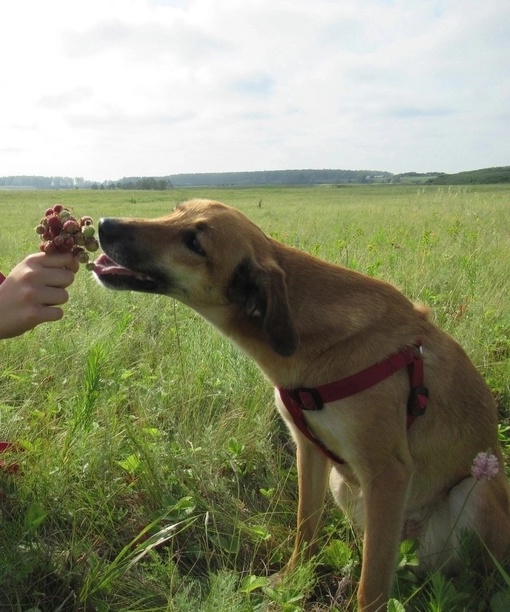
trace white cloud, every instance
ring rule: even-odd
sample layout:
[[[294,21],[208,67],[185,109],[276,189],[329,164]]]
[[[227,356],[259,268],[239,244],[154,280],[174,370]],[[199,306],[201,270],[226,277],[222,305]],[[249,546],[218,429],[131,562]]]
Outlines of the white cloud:
[[[349,2],[289,0],[75,0],[8,0],[0,5],[0,53],[3,59],[0,86],[0,174],[36,174],[82,176],[97,180],[132,175],[162,175],[180,172],[223,171],[315,167],[377,169],[395,171],[449,171],[509,164],[510,12],[507,0],[464,0],[353,0]]]

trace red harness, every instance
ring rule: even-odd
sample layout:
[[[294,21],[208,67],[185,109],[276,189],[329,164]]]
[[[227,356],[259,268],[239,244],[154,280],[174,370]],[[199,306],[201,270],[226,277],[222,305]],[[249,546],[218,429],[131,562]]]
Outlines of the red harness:
[[[424,385],[424,375],[421,340],[412,348],[408,348],[393,354],[384,360],[373,365],[355,374],[335,382],[313,388],[302,387],[293,389],[286,389],[277,387],[281,400],[292,418],[295,425],[304,436],[316,444],[325,455],[337,463],[343,464],[345,461],[327,448],[309,429],[303,411],[314,411],[321,410],[325,404],[346,398],[369,388],[389,377],[404,367],[408,367],[410,383],[410,391],[407,407],[407,428],[409,429],[417,417],[425,413],[428,397],[428,390]]]

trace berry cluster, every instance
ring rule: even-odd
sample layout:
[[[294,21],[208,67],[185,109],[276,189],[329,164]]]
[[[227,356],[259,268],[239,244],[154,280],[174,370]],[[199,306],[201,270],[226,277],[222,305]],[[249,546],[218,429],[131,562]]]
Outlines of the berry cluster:
[[[88,269],[94,269],[94,264],[89,261],[89,252],[96,252],[100,245],[95,237],[95,230],[92,217],[86,216],[77,219],[69,209],[59,204],[57,204],[46,210],[45,215],[34,229],[41,239],[40,250],[49,254],[57,253],[72,252],[78,261],[85,264]]]

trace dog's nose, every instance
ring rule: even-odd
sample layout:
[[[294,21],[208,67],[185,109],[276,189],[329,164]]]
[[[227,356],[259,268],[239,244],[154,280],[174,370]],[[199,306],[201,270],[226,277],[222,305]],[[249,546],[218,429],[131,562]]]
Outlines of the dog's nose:
[[[98,224],[99,238],[100,241],[104,240],[108,241],[109,240],[111,241],[116,239],[120,236],[121,232],[121,225],[117,219],[113,218],[106,217],[100,219]]]

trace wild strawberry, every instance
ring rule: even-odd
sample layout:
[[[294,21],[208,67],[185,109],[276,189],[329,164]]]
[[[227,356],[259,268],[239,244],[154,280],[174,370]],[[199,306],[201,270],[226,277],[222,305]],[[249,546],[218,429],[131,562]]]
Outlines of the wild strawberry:
[[[90,271],[96,267],[90,261],[90,257],[86,250],[93,252],[99,248],[99,243],[94,236],[95,232],[92,218],[88,216],[77,219],[68,208],[58,204],[51,208],[47,209],[44,216],[36,227],[36,233],[41,236],[40,250],[48,254],[71,252],[76,258],[79,263],[84,263]]]
[[[48,227],[51,229],[57,229],[60,231],[62,228],[62,223],[58,215],[52,215],[48,217]]]
[[[82,252],[76,255],[76,258],[79,263],[86,264],[88,263],[90,258],[88,253],[84,251],[82,251]]]
[[[53,243],[55,246],[55,247],[59,248],[63,247],[64,243],[64,238],[63,236],[59,234],[53,238]]]
[[[79,232],[80,232],[80,227],[76,221],[69,219],[64,222],[63,227],[63,231],[73,235]]]
[[[92,238],[95,234],[95,229],[93,225],[87,225],[82,228],[82,233],[86,240],[87,239]]]
[[[57,248],[54,244],[53,241],[47,241],[44,243],[44,247],[42,250],[47,254],[52,254],[57,253]]]
[[[85,247],[88,251],[93,252],[97,251],[99,247],[99,243],[96,239],[92,237],[92,238],[85,239]]]
[[[74,240],[72,236],[69,234],[63,233],[59,236],[63,238],[63,245],[62,243],[63,248],[67,251],[71,251],[74,245]]]

